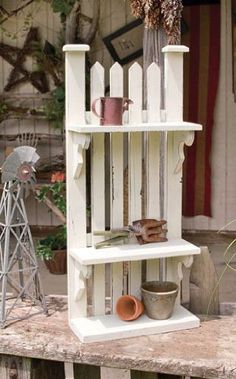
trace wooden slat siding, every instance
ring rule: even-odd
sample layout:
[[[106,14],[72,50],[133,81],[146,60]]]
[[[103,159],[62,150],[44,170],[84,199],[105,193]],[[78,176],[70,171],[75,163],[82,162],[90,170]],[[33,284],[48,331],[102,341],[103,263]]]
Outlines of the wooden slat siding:
[[[147,133],[146,140],[147,147],[146,150],[146,166],[147,188],[147,204],[146,217],[149,218],[160,219],[160,174],[159,170],[160,162],[160,133],[150,132],[152,133]],[[160,85],[161,77],[160,68],[156,63],[152,63],[147,70],[147,112],[148,122],[160,121],[160,108],[161,90]],[[158,278],[159,266],[159,260],[149,260],[146,265],[146,276],[147,280],[154,280]]]
[[[67,225],[67,239],[68,253],[72,247],[86,247],[86,200],[86,186],[85,163],[85,154],[83,151],[84,164],[78,181],[74,179],[74,166],[72,162],[76,163],[74,161],[78,147],[73,135],[66,130],[66,159],[67,165],[66,167],[68,180],[71,184],[67,190],[67,219],[70,220],[70,225]],[[67,125],[74,123],[85,124],[85,51],[66,51],[66,61],[65,70],[67,79],[66,82],[67,87],[66,90],[67,94],[66,103],[66,113]],[[75,301],[75,279],[78,282],[79,265],[70,261],[74,258],[69,257],[68,261],[68,291],[72,299],[69,305],[69,318],[87,315],[87,295],[85,292],[80,301]]]
[[[112,133],[110,137],[110,149],[111,153],[110,158],[110,176],[111,184],[110,182],[111,201],[110,199],[111,213],[110,219],[111,221],[111,228],[118,228],[123,226],[123,172],[124,168],[123,161],[123,133]],[[123,291],[123,263],[118,263],[116,264],[112,264],[112,287],[111,291],[112,295],[112,308],[114,312],[116,302],[118,297],[122,295]],[[116,96],[121,97],[123,96],[123,69],[117,62],[110,68],[110,97]]]
[[[74,367],[74,379],[101,379],[100,372],[100,367],[98,366],[94,366],[86,364],[75,364]]]
[[[68,379],[66,378],[65,378],[64,367],[64,363],[60,361],[47,360],[35,359],[31,359],[31,372],[30,379],[50,379],[54,378],[61,379]],[[17,379],[21,379],[19,378],[17,377]]]
[[[155,373],[144,372],[142,371],[131,370],[131,379],[159,379],[159,374]]]
[[[100,373],[101,375],[101,379],[131,379],[131,371],[126,369],[110,368],[105,367],[101,367]]]
[[[58,38],[58,32],[60,31],[61,27],[59,14],[54,13],[50,4],[46,3],[41,5],[35,15],[35,25],[39,25],[39,32],[43,46],[45,39],[47,39],[50,43],[57,44]],[[52,156],[65,153],[65,149],[63,149],[62,142],[53,143],[50,137],[49,138],[48,143],[43,144],[39,143],[38,148],[40,157],[44,158],[48,157],[50,162]],[[35,224],[44,225],[58,225],[60,222],[57,217],[42,206],[44,204],[36,203],[37,218]],[[35,120],[35,131],[38,132],[42,131],[50,133],[54,133],[54,129],[50,122],[46,120]],[[54,85],[50,76],[48,74],[47,77],[50,82],[50,88],[53,89]],[[35,89],[33,93],[36,93]],[[63,125],[60,126],[63,128]]]
[[[128,185],[129,203],[129,224],[131,224],[133,220],[141,219],[142,213],[142,197],[141,193],[142,189],[142,133],[130,133],[128,143],[129,153]],[[134,63],[129,70],[129,98],[134,102],[129,108],[129,122],[133,124],[142,122],[142,68],[138,63]],[[141,261],[136,261],[134,262],[130,262],[129,281],[129,286],[128,290],[130,294],[140,297],[141,273]]]
[[[0,358],[0,378],[3,379],[15,378],[20,379],[31,379],[31,361],[29,358],[17,357],[5,355],[1,355]],[[13,376],[14,373],[17,376]]]
[[[97,133],[92,135],[91,156],[91,205],[92,227],[92,232],[98,230],[105,230],[105,162],[104,133]],[[98,315],[105,314],[105,265],[94,265],[93,286],[93,314]],[[104,96],[104,68],[100,63],[96,62],[91,69],[91,103],[98,98]],[[100,120],[91,111],[91,124],[99,124]],[[93,244],[104,238],[92,235],[92,240]],[[99,114],[99,106],[97,108]],[[99,195],[97,194],[99,189]]]
[[[65,375],[65,379],[72,379],[76,378],[74,376],[74,372],[73,363],[69,362],[64,362],[64,369]]]
[[[37,11],[34,18],[34,24],[35,26],[43,24],[43,27],[39,27],[38,31],[41,39],[42,46],[45,40],[45,39],[49,41],[53,41],[51,37],[51,26],[49,23],[49,18],[50,18],[49,14],[51,10],[50,4],[45,3],[42,7],[41,5],[38,13]],[[33,226],[39,223],[42,225],[52,225],[52,213],[43,203],[37,202],[36,205],[36,209],[37,213],[34,222],[32,221]],[[44,158],[48,157],[50,161],[51,155],[51,141],[49,137],[48,143],[43,144],[39,143],[37,149],[38,155],[39,153],[40,158]],[[50,133],[50,125],[49,121],[45,120],[38,120],[34,121],[34,130],[30,131],[38,133],[42,132],[42,129],[46,133]],[[32,90],[27,92],[37,93],[37,90],[32,86]],[[26,120],[31,122],[32,125],[31,120]],[[49,75],[46,76],[49,78]]]
[[[51,225],[52,221],[52,213],[47,209],[45,213],[45,207],[41,207],[41,205],[35,199],[33,193],[27,200],[27,214],[29,218],[29,223],[32,225],[36,225],[41,219],[41,224],[47,224]],[[49,122],[45,121],[42,122],[38,120],[27,119],[18,121],[19,126],[18,133],[34,133],[43,125],[46,134],[49,132]],[[43,20],[43,32],[41,33],[40,27],[38,31],[41,38],[41,44],[44,43],[42,39],[47,38],[48,30],[48,11],[47,6],[40,8],[40,12],[35,12],[35,26],[37,26],[40,19]],[[34,94],[38,92],[31,83],[27,82],[17,87],[13,91],[24,95],[24,93],[30,93]],[[50,140],[47,144],[41,145],[38,154],[41,156],[49,156],[50,148]],[[17,39],[17,46],[21,48],[25,41],[28,32],[24,34],[18,32]],[[26,66],[29,71],[33,71],[34,65],[32,56],[27,57],[27,62]],[[16,22],[16,27],[19,28],[23,23],[24,15],[23,17],[19,15]],[[25,8],[29,11],[30,7]],[[8,44],[12,45],[12,41]],[[32,107],[34,103],[32,100]]]

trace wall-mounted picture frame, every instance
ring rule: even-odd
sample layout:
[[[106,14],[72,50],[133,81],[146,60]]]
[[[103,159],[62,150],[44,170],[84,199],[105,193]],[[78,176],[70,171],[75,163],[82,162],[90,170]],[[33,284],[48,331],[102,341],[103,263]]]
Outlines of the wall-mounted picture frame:
[[[132,22],[121,28],[109,35],[104,38],[103,37],[103,41],[111,55],[113,59],[122,65],[124,65],[133,60],[143,55],[143,24],[141,20],[136,20]]]

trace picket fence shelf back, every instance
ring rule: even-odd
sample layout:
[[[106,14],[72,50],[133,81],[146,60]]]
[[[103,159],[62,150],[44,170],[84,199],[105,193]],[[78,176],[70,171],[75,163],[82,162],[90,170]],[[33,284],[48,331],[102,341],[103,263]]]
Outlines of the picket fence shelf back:
[[[170,280],[180,284],[182,277],[182,266],[191,267],[193,255],[201,253],[199,248],[183,240],[181,234],[182,165],[184,160],[184,145],[190,146],[194,140],[194,131],[201,130],[201,125],[183,121],[183,53],[189,50],[184,46],[168,46],[163,49],[165,56],[164,95],[164,110],[160,109],[161,97],[161,73],[157,64],[152,63],[147,70],[147,107],[143,110],[143,71],[140,65],[135,63],[129,68],[128,83],[128,96],[133,102],[123,116],[124,124],[117,126],[99,126],[99,120],[92,112],[85,112],[85,52],[90,50],[88,45],[65,45],[64,49],[66,58],[66,117],[67,205],[68,263],[69,325],[82,342],[91,342],[158,333],[198,327],[199,323],[198,318],[182,307],[178,296],[173,316],[166,320],[151,320],[145,315],[134,321],[128,323],[117,318],[115,310],[116,301],[123,294],[128,293],[141,298],[140,286],[143,280],[158,280],[161,267],[166,280]],[[109,248],[95,249],[94,245],[104,239],[93,232],[104,230],[108,227],[114,229],[124,227],[124,212],[126,212],[129,224],[142,217],[160,219],[164,217],[167,221],[168,241],[141,246],[135,242]],[[105,75],[103,66],[98,62],[91,68],[90,79],[90,96],[91,102],[105,94]],[[110,69],[110,97],[124,97],[123,68],[116,62]],[[86,151],[90,146],[90,181],[86,177]],[[88,225],[87,203],[91,203],[91,225]],[[88,181],[91,187],[88,192]],[[88,234],[88,226],[92,231]]]

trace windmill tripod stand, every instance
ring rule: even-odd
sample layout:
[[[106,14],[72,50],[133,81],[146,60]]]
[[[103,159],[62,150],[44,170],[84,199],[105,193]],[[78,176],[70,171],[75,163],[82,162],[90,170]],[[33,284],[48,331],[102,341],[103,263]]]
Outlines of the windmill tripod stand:
[[[4,185],[3,191],[0,203],[0,288],[1,292],[0,303],[0,326],[5,327],[7,323],[16,320],[25,318],[33,314],[44,311],[47,314],[47,308],[41,283],[33,241],[25,208],[24,197],[28,187],[33,185],[35,181],[34,169],[34,165],[39,158],[35,148],[28,146],[21,146],[14,149],[13,153],[8,156],[2,167],[2,181]]]

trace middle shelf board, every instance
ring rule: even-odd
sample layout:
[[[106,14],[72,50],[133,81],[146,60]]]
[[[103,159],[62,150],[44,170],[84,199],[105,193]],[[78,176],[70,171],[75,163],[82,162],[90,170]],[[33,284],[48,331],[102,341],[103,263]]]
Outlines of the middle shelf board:
[[[169,239],[168,241],[159,243],[153,243],[142,245],[136,243],[120,245],[106,248],[96,249],[93,247],[78,248],[70,250],[70,255],[82,265],[89,265],[110,263],[126,261],[133,261],[151,259],[156,259],[168,257],[174,257],[192,255],[200,254],[200,248],[182,239]]]
[[[128,124],[113,126],[115,125],[96,125],[92,124],[78,125],[71,125],[68,127],[69,131],[81,133],[101,133],[120,132],[124,133],[125,132],[142,132],[159,131],[157,132],[164,131],[198,131],[202,130],[202,125],[194,123],[181,121],[176,122],[159,122],[136,124]]]

